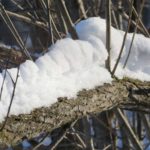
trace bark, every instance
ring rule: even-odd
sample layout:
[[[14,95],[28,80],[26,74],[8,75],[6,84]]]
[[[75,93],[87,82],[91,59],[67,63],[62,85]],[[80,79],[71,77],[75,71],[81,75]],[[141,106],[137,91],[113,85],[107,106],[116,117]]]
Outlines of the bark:
[[[135,108],[137,107],[138,109],[141,107],[148,108],[150,105],[150,82],[143,82],[126,78],[121,80],[115,80],[110,84],[105,84],[102,86],[95,87],[94,89],[88,90],[83,90],[78,93],[76,98],[69,99],[66,97],[62,98],[58,98],[58,102],[57,102],[50,106],[45,108],[44,107],[33,110],[30,114],[24,114],[17,116],[10,116],[7,121],[6,125],[2,132],[0,132],[0,141],[10,144],[15,143],[19,140],[24,136],[26,136],[30,138],[35,136],[41,132],[45,131],[50,132],[55,129],[68,123],[72,122],[77,119],[87,115],[87,114],[91,114],[100,112],[118,107],[125,107],[129,105]],[[2,122],[1,124],[0,126],[2,126]]]
[[[24,61],[28,58],[21,52],[21,49],[20,51],[13,49],[15,48],[10,48],[3,45],[0,45],[0,69],[2,69],[16,67],[20,64],[24,62],[26,62]]]

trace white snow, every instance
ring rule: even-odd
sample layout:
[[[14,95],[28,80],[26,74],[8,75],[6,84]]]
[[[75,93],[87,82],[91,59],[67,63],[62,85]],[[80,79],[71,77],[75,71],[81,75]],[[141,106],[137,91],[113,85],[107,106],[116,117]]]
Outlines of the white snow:
[[[84,21],[81,21],[76,27],[77,32],[79,36],[79,40],[72,40],[71,38],[67,38],[57,41],[54,45],[49,48],[49,52],[39,58],[35,63],[28,60],[20,66],[19,76],[14,98],[10,114],[17,115],[23,113],[29,113],[35,108],[43,106],[49,106],[54,103],[57,102],[57,98],[65,96],[69,97],[75,97],[78,91],[82,90],[84,88],[88,89],[93,88],[98,85],[102,85],[107,82],[107,83],[111,83],[112,79],[110,74],[105,67],[105,61],[107,57],[107,51],[105,47],[105,29],[105,20],[98,17],[90,18]],[[127,56],[132,36],[132,34],[128,34],[127,39],[122,57],[119,65],[115,74],[120,78],[127,76],[140,79],[144,81],[150,81],[150,58],[149,60],[150,52],[150,39],[143,36],[144,35],[136,34],[132,49],[130,58],[126,68],[124,70],[122,67]],[[2,121],[6,115],[10,101],[11,95],[12,95],[13,85],[12,81],[10,77],[7,73],[3,89],[2,97],[0,103],[0,121]],[[120,51],[120,49],[122,44],[124,32],[116,29],[112,27],[112,40],[111,50],[112,68]],[[8,70],[14,81],[16,77],[17,69],[13,68]],[[0,85],[2,85],[3,80],[5,71],[0,75]]]

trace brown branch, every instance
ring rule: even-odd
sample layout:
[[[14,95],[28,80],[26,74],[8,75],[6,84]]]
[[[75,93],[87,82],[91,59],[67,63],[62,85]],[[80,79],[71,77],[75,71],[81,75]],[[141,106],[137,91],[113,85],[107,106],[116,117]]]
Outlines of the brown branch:
[[[117,106],[125,105],[131,103],[135,106],[141,104],[146,106],[144,107],[150,107],[150,96],[148,96],[150,93],[150,82],[131,81],[133,80],[125,79],[120,81],[115,81],[111,84],[106,84],[102,86],[96,87],[95,89],[87,90],[83,90],[76,95],[78,96],[74,99],[58,98],[58,102],[48,107],[44,108],[44,107],[36,109],[29,114],[24,114],[17,116],[10,116],[7,120],[5,127],[1,133],[0,131],[0,140],[7,143],[13,143],[21,139],[25,135],[29,137],[29,138],[33,137],[39,133],[43,131],[50,132],[55,129],[67,123],[71,122],[88,114],[92,113],[96,113],[111,109]],[[135,86],[135,82],[137,83],[140,89]]]

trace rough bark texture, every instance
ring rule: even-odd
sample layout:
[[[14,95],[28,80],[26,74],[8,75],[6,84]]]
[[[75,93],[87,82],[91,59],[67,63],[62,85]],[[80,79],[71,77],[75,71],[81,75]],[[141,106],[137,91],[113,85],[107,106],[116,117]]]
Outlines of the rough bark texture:
[[[73,121],[78,118],[80,118],[90,113],[95,113],[100,112],[114,108],[117,106],[121,107],[128,105],[136,107],[140,106],[149,107],[150,103],[150,82],[143,82],[136,80],[126,79],[121,80],[116,80],[111,83],[113,84],[105,84],[90,90],[83,90],[78,93],[76,98],[72,99],[67,99],[66,97],[62,98],[58,98],[58,102],[46,108],[39,108],[33,111],[29,114],[24,114],[17,116],[10,116],[4,129],[0,134],[0,141],[8,143],[15,143],[19,140],[25,135],[30,138],[35,136],[41,132],[46,131],[50,132],[55,129],[65,124]]]

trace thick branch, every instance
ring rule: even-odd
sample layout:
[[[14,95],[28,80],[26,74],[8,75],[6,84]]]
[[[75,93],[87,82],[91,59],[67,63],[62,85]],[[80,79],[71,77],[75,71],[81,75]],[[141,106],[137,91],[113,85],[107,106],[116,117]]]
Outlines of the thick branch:
[[[124,79],[119,81],[115,81],[111,84],[105,84],[94,89],[88,90],[83,90],[76,95],[78,96],[74,99],[58,98],[58,102],[46,108],[39,108],[31,112],[31,114],[25,114],[17,116],[13,116],[9,117],[5,128],[1,134],[0,132],[0,139],[4,142],[10,143],[15,142],[19,140],[24,136],[32,137],[43,131],[51,132],[52,130],[57,128],[65,124],[73,121],[86,115],[90,113],[95,113],[100,112],[111,109],[117,106],[120,106],[128,104],[133,104],[135,107],[141,104],[145,106],[149,107],[150,103],[150,82],[142,82],[128,79]]]

